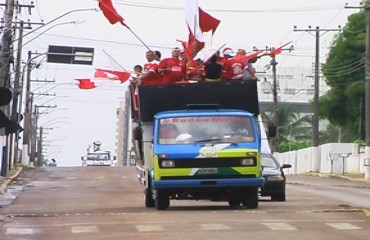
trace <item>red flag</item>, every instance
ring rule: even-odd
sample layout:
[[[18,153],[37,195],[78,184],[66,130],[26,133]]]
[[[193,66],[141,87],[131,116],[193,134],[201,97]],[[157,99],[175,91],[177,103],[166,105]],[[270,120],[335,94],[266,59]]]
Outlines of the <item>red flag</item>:
[[[96,87],[93,81],[92,83],[90,79],[74,79],[78,81],[79,81],[78,86],[80,89],[89,90],[87,89],[92,89]]]
[[[273,57],[281,53],[284,47],[290,44],[292,41],[289,42],[273,50],[269,53],[270,57]]]
[[[236,56],[235,58],[241,61],[245,64],[248,64],[248,61],[251,59],[258,57],[258,55],[262,52],[264,51],[262,50],[256,50],[258,51],[254,51],[247,54],[243,56]]]
[[[207,13],[198,6],[198,0],[187,0],[185,7],[185,20],[188,26],[189,32],[189,37],[187,47],[192,56],[195,56],[198,52],[204,48],[205,44],[203,40],[203,32],[207,32],[212,30],[212,34],[214,33],[220,22],[219,20],[213,17]]]
[[[111,24],[114,24],[118,22],[125,26],[127,25],[124,23],[124,18],[118,14],[113,5],[111,0],[98,0],[99,4],[99,7],[102,11],[104,15],[108,20]]]
[[[190,62],[191,65],[194,66],[195,66],[195,63],[193,57],[193,49],[189,49],[189,44],[188,44],[184,41],[179,40],[175,40],[181,43],[183,47],[185,55]]]
[[[122,84],[123,83],[126,82],[130,77],[131,76],[129,72],[125,71],[121,71],[105,69],[97,69],[96,68],[95,77],[100,78],[105,78],[111,80],[120,80]]]
[[[207,13],[199,7],[199,25],[202,31],[203,32],[207,32],[212,30],[212,33],[213,35],[218,26],[220,22],[221,21],[213,17]]]

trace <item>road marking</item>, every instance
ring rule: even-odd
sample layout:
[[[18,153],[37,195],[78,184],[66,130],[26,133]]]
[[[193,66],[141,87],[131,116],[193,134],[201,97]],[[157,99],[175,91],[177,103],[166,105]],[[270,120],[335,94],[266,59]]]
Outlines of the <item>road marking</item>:
[[[95,176],[94,179],[104,179],[106,177],[104,176]]]
[[[27,228],[7,228],[6,231],[6,235],[29,235],[33,234],[33,229]]]
[[[78,179],[78,177],[65,177],[66,180],[73,180]]]
[[[340,230],[358,230],[362,228],[356,226],[352,224],[346,223],[324,223],[327,225],[335,229]]]
[[[297,230],[297,228],[286,223],[261,223],[266,226],[272,230]]]
[[[75,226],[71,228],[71,232],[74,233],[96,233],[98,232],[98,228],[95,226]]]
[[[159,225],[135,225],[136,229],[140,232],[160,232],[164,231],[164,230],[163,226]]]
[[[201,226],[204,230],[208,231],[217,230],[228,230],[232,229],[228,226],[223,224],[219,224],[215,223],[217,224],[201,224]]]

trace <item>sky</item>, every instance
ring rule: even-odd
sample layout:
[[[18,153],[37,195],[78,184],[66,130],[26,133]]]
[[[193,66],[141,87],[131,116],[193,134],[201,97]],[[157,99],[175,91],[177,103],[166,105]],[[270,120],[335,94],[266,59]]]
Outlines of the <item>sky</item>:
[[[42,54],[34,60],[41,65],[32,71],[32,79],[55,81],[52,83],[42,83],[32,82],[32,92],[37,93],[48,93],[54,96],[38,96],[34,99],[37,105],[57,106],[57,108],[46,108],[42,110],[49,113],[40,115],[39,126],[45,127],[45,147],[46,157],[56,159],[59,166],[81,166],[80,157],[85,154],[88,145],[95,141],[100,141],[104,150],[115,151],[116,135],[116,110],[126,90],[126,85],[115,81],[99,81],[96,88],[92,90],[81,90],[76,85],[75,78],[93,78],[94,69],[109,65],[109,60],[103,49],[124,68],[130,70],[137,64],[144,65],[146,47],[133,35],[136,34],[149,48],[160,50],[164,58],[170,56],[170,49],[176,46],[180,46],[176,39],[186,40],[188,33],[185,21],[185,0],[137,0],[133,1],[113,0],[113,4],[131,30],[119,24],[111,25],[101,12],[92,10],[73,12],[78,9],[98,9],[97,0],[67,0],[61,1],[33,0],[35,7],[31,9],[31,15],[24,8],[17,17],[25,21],[50,23],[36,31],[33,31],[40,26],[35,24],[31,30],[25,30],[28,35],[24,41],[23,53],[25,62],[27,51]],[[244,48],[249,52],[255,47],[261,49],[268,47],[278,47],[291,41],[294,48],[293,52],[285,52],[277,57],[278,67],[313,67],[315,49],[315,39],[314,32],[302,31],[294,31],[294,25],[300,30],[318,26],[322,29],[338,29],[338,25],[345,26],[348,16],[360,9],[345,9],[346,2],[350,6],[359,6],[360,1],[320,0],[303,1],[299,0],[217,0],[199,0],[199,6],[221,22],[212,39],[212,45],[218,47],[224,45],[233,49]],[[92,66],[47,63],[42,53],[46,52],[49,45],[88,47],[94,48],[94,62]],[[322,31],[320,37],[320,62],[325,62],[325,57],[336,33]],[[269,59],[261,59],[256,65],[257,71],[269,62]],[[23,0],[18,3],[27,4],[31,1]]]

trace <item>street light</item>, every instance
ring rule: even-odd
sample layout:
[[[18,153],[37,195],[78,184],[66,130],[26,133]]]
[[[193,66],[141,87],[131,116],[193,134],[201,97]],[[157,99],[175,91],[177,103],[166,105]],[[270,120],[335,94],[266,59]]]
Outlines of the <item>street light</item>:
[[[77,9],[71,10],[55,18],[41,26],[23,35],[24,38],[32,33],[36,32],[42,28],[47,27],[45,26],[49,25],[54,22],[72,13],[78,12],[89,11],[98,11],[98,9],[94,8],[87,8],[83,9]],[[16,39],[13,41],[18,41],[19,39],[20,38]]]

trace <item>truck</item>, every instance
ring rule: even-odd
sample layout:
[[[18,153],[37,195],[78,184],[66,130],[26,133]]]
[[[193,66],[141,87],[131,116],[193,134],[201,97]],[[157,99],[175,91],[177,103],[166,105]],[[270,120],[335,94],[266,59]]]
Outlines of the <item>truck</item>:
[[[94,147],[92,151],[91,152],[91,148],[90,144],[87,150],[86,155],[82,156],[81,155],[82,166],[109,166],[113,167],[115,165],[116,157],[111,155],[111,151],[101,150],[101,143],[99,142],[95,142],[93,143]]]
[[[144,201],[146,207],[154,207],[158,210],[164,210],[168,208],[171,200],[199,200],[222,201],[228,202],[230,207],[238,207],[243,206],[250,209],[258,208],[259,189],[265,181],[261,175],[261,128],[258,120],[259,112],[259,106],[256,81],[219,81],[221,82],[160,85],[147,85],[131,86],[132,141],[135,151],[137,175],[140,183],[144,186]]]

